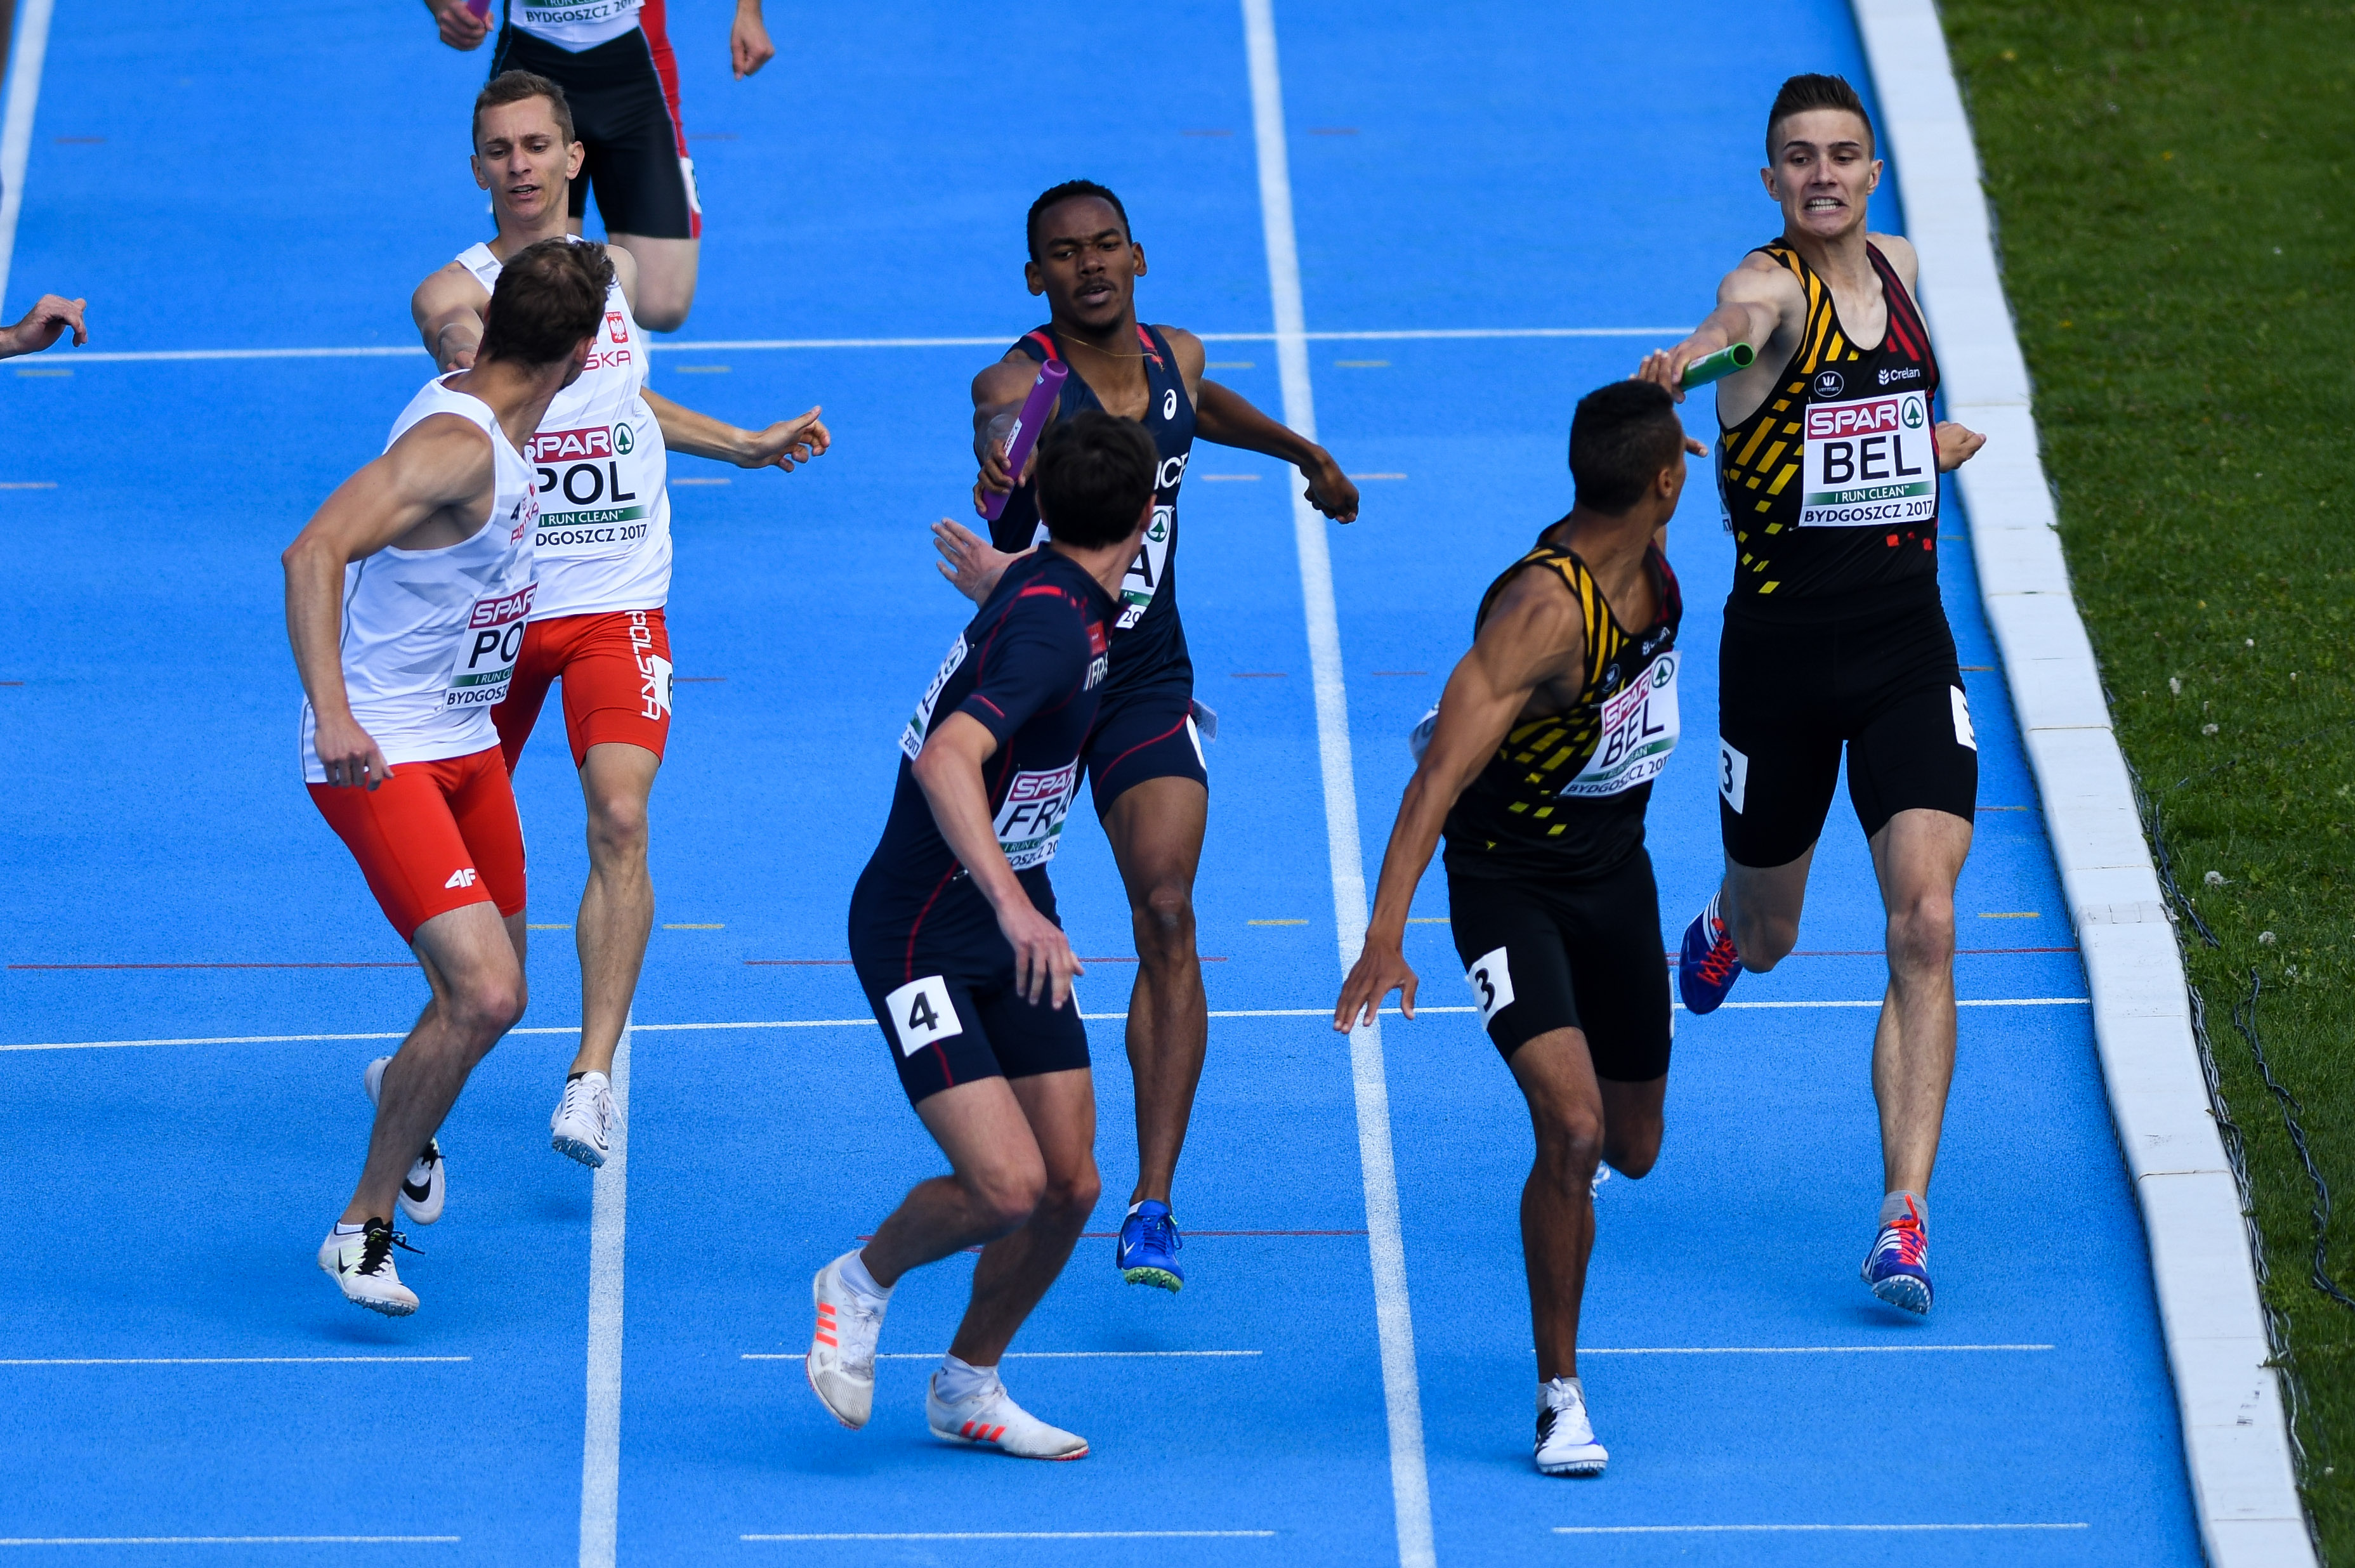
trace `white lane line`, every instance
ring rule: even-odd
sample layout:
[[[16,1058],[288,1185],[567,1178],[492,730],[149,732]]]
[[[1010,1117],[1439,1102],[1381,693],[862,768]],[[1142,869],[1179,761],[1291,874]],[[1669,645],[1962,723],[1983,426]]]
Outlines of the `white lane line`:
[[[1552,1532],[1561,1535],[1592,1535],[1781,1532],[1875,1532],[2068,1531],[2089,1529],[2087,1521],[2068,1522],[1973,1523],[1886,1523],[1838,1524],[1833,1523],[1553,1527]]]
[[[623,1314],[628,1096],[632,1022],[625,1017],[609,1077],[615,1113],[607,1160],[594,1174],[586,1361],[586,1412],[580,1526],[579,1568],[613,1568],[616,1553]]]
[[[307,1043],[403,1039],[408,1030],[351,1033],[316,1033],[231,1037],[191,1037],[0,1044],[0,1052],[234,1044]],[[785,1020],[751,1020],[632,1025],[633,1032],[719,1031],[875,1027],[871,1017]],[[1821,1001],[1805,1000],[1726,1002],[1722,1009],[1879,1008],[1881,999]],[[1212,1019],[1329,1018],[1328,1008],[1280,1008],[1212,1009],[1207,1016]],[[1957,1000],[1957,1007],[2047,1007],[2088,1005],[2086,997],[2031,997]],[[578,1035],[578,1026],[521,1028],[508,1031],[513,1035]],[[1477,1011],[1472,1006],[1419,1007],[1417,1016],[1466,1014]],[[1081,1013],[1087,1021],[1115,1021],[1126,1019],[1126,1012]],[[1399,1008],[1383,1008],[1384,1015],[1398,1015]],[[1362,916],[1354,941],[1362,942]]]
[[[1350,1030],[1349,1044],[1389,1442],[1396,1533],[1401,1568],[1433,1568],[1435,1558],[1417,1370],[1379,1017]],[[1325,519],[1298,494],[1292,504],[1312,669],[1339,967],[1346,974],[1362,949],[1367,908],[1344,673]],[[1248,54],[1259,188],[1285,423],[1310,442],[1316,438],[1273,0],[1241,0]]]
[[[1252,1358],[1263,1355],[1261,1350],[1209,1349],[1206,1350],[1080,1351],[1052,1352],[1006,1352],[1004,1359],[1100,1359]],[[922,1352],[879,1353],[876,1359],[938,1361],[947,1352]],[[742,1353],[740,1359],[747,1360],[805,1360],[806,1352],[784,1353]]]
[[[747,1542],[832,1541],[1067,1541],[1193,1539],[1268,1539],[1279,1533],[1271,1530],[1167,1530],[1163,1531],[892,1532],[835,1532],[740,1535],[740,1541]]]
[[[462,1538],[455,1535],[277,1535],[270,1536],[193,1536],[0,1538],[0,1547],[69,1546],[318,1544],[395,1544],[458,1543]]]
[[[165,1366],[357,1364],[433,1364],[471,1362],[471,1356],[357,1356],[160,1358],[97,1358],[0,1359],[0,1366]]]
[[[16,27],[13,58],[8,77],[5,121],[0,121],[0,302],[5,302],[21,205],[30,144],[53,10],[53,0],[27,0]]]
[[[2054,1344],[1942,1344],[1931,1345],[1892,1344],[1859,1346],[1615,1348],[1578,1347],[1579,1355],[1673,1356],[1694,1355],[1775,1355],[1965,1352],[2041,1352],[2055,1350]]]
[[[1428,341],[1654,338],[1671,343],[1689,334],[1690,326],[1433,328],[1303,332],[1303,341]],[[74,353],[75,363],[188,362],[398,357],[424,355],[422,346],[355,346],[267,348],[224,348]],[[655,342],[648,347],[664,353],[698,352],[893,349],[986,347],[1007,344],[1010,338],[1004,334],[986,336],[859,337]],[[1273,342],[1275,333],[1199,333],[1205,342]],[[50,0],[39,0],[45,16]]]

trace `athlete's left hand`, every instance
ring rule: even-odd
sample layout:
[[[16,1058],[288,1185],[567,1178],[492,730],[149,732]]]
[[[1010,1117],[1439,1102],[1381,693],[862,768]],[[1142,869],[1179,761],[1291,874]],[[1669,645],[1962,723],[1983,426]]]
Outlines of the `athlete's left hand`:
[[[740,0],[730,34],[730,51],[735,78],[741,80],[755,74],[774,56],[775,50],[762,16],[759,0]]]
[[[1935,426],[1938,472],[1943,473],[1952,472],[1977,453],[1985,444],[1987,437],[1954,421],[1942,421]]]
[[[945,578],[961,592],[976,603],[984,603],[994,590],[1007,567],[1018,557],[996,551],[989,541],[951,519],[943,518],[932,526],[932,537],[943,560],[935,563]]]
[[[87,301],[81,298],[69,300],[44,293],[18,324],[0,329],[0,357],[37,352],[49,347],[70,328],[76,347],[89,342],[84,315]]]
[[[1302,465],[1301,471],[1308,482],[1304,496],[1320,513],[1344,525],[1354,521],[1359,512],[1359,496],[1356,485],[1341,470],[1330,454],[1320,450],[1314,464]]]
[[[1418,977],[1403,958],[1400,944],[1369,932],[1359,957],[1347,977],[1333,1018],[1336,1031],[1348,1032],[1377,1016],[1382,1001],[1393,988],[1401,993],[1402,1016],[1412,1020]]]
[[[830,433],[819,419],[820,409],[815,407],[795,419],[779,421],[749,438],[736,462],[741,467],[774,466],[790,474],[797,463],[807,464],[830,448]]]

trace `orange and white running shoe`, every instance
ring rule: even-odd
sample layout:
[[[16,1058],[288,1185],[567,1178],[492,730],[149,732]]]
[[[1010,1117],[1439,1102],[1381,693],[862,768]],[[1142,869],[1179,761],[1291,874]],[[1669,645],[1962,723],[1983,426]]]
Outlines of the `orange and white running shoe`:
[[[871,1303],[842,1277],[841,1265],[854,1252],[831,1262],[816,1275],[812,1285],[816,1323],[805,1367],[809,1384],[823,1404],[847,1427],[861,1429],[870,1419],[875,1381],[875,1358],[885,1307]]]
[[[1090,1451],[1086,1439],[1040,1422],[1017,1405],[996,1375],[971,1398],[951,1404],[938,1397],[936,1374],[927,1386],[926,1413],[932,1435],[949,1442],[996,1448],[1019,1457],[1068,1461],[1086,1456]]]

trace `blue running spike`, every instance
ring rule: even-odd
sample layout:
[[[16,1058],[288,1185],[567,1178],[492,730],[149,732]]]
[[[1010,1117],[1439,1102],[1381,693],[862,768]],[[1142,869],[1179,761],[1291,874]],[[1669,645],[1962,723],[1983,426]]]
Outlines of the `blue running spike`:
[[[1683,935],[1678,957],[1678,982],[1680,997],[1689,1012],[1698,1016],[1712,1012],[1723,1002],[1742,969],[1730,933],[1718,913],[1718,900],[1714,895],[1707,907],[1690,923]]]
[[[1932,1306],[1933,1287],[1926,1271],[1926,1232],[1909,1200],[1906,1214],[1881,1227],[1860,1273],[1875,1296],[1889,1305],[1925,1317]]]
[[[1147,1199],[1139,1202],[1124,1221],[1116,1245],[1116,1261],[1126,1283],[1155,1285],[1175,1293],[1181,1289],[1185,1279],[1175,1254],[1183,1243],[1167,1204]]]

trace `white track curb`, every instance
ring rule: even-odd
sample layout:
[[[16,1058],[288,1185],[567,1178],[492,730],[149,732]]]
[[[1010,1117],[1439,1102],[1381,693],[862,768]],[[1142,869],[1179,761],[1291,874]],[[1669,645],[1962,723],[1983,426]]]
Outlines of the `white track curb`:
[[[1935,337],[1950,415],[1990,437],[1985,450],[1958,472],[1987,615],[1998,645],[2091,987],[2097,1045],[2120,1144],[2139,1198],[2204,1547],[2215,1568],[2305,1568],[2316,1561],[2296,1487],[2278,1379],[2272,1369],[2239,1196],[2212,1118],[2190,1024],[2185,974],[2110,721],[2092,648],[2074,603],[2031,413],[2030,383],[1998,274],[1973,141],[1934,0],[1853,0],[1908,227],[1922,260],[1923,305]]]

